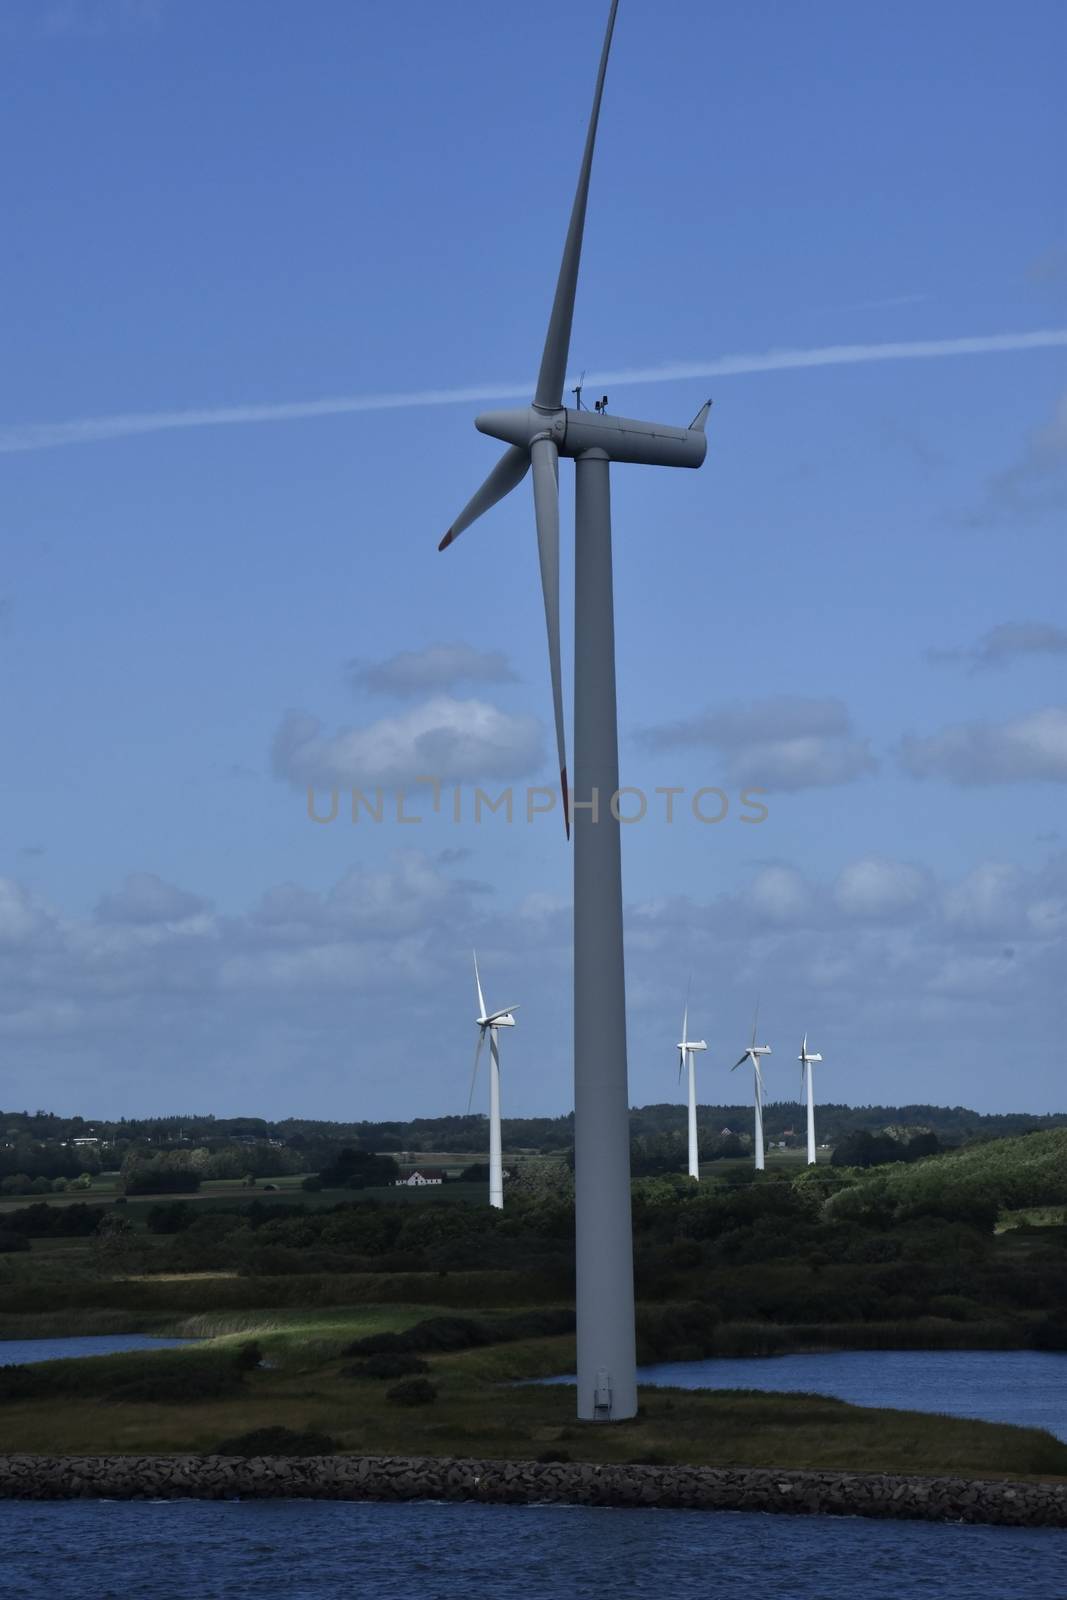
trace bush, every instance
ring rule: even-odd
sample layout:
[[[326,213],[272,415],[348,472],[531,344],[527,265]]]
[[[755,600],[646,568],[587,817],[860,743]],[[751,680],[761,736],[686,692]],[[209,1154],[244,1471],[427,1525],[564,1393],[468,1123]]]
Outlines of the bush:
[[[0,1232],[0,1254],[12,1253],[30,1250],[29,1239],[24,1235],[5,1230]]]
[[[147,1163],[132,1168],[123,1176],[123,1184],[126,1196],[162,1193],[191,1193],[199,1190],[201,1181],[199,1174],[191,1169],[167,1168],[153,1164]]]
[[[1063,1351],[1067,1352],[1067,1312],[1051,1312],[1042,1322],[1036,1325],[1032,1331],[1031,1340],[1033,1347],[1038,1350],[1058,1352]]]
[[[257,1341],[251,1340],[242,1343],[238,1348],[233,1357],[233,1366],[240,1372],[254,1370],[263,1364],[263,1354],[260,1346]]]
[[[136,1403],[181,1404],[229,1397],[241,1386],[241,1377],[235,1364],[229,1367],[191,1366],[188,1371],[172,1370],[155,1373],[145,1372],[141,1377],[120,1383],[108,1392],[105,1398],[112,1403]]]
[[[255,1457],[260,1456],[313,1456],[334,1454],[338,1448],[337,1442],[329,1436],[312,1430],[296,1431],[280,1426],[270,1426],[225,1439],[215,1446],[210,1454],[225,1456]]]
[[[102,1207],[92,1207],[80,1202],[61,1207],[40,1201],[13,1212],[5,1219],[5,1228],[12,1232],[34,1237],[84,1237],[94,1233],[106,1213]]]
[[[377,1354],[343,1369],[340,1376],[351,1378],[393,1379],[430,1371],[428,1364],[418,1356],[401,1352]]]
[[[402,1333],[386,1332],[357,1339],[342,1352],[347,1356],[369,1356],[419,1351],[451,1352],[514,1340],[556,1336],[575,1331],[575,1312],[569,1309],[537,1309],[499,1317],[479,1319],[461,1316],[440,1316],[423,1320]]]
[[[19,1366],[0,1366],[0,1402],[39,1398],[72,1399],[98,1398],[111,1402],[178,1404],[227,1397],[241,1391],[244,1381],[231,1356],[217,1350],[173,1349],[149,1353],[135,1352],[85,1359],[62,1359]]]
[[[438,1391],[436,1386],[425,1377],[412,1377],[402,1381],[386,1391],[386,1398],[392,1402],[408,1406],[418,1406],[432,1403],[436,1400]]]

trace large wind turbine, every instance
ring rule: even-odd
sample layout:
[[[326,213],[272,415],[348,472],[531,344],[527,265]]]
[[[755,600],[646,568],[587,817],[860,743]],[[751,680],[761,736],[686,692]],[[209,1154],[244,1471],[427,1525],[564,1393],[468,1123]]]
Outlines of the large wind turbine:
[[[479,1031],[474,1062],[468,1108],[468,1113],[472,1105],[481,1051],[488,1035],[490,1047],[490,1157],[489,1199],[492,1207],[503,1208],[503,1182],[501,1136],[500,1071],[499,1045],[497,1031],[501,1027],[512,1027],[516,1024],[512,1012],[518,1007],[511,1007],[491,1013],[487,1013],[475,952],[474,957],[478,1011],[476,1021]]]
[[[764,1170],[765,1162],[762,1108],[762,1095],[763,1085],[760,1058],[771,1053],[770,1046],[757,1045],[758,1007],[754,1020],[750,1045],[731,1070],[736,1070],[750,1060],[754,1073],[754,1138],[755,1170]]]
[[[564,819],[569,836],[570,816],[560,653],[558,457],[576,462],[574,773],[574,968],[577,1404],[579,1418],[608,1421],[632,1417],[637,1409],[620,841],[613,801],[619,786],[609,476],[612,461],[696,468],[705,460],[707,403],[688,429],[607,415],[599,399],[594,412],[562,404],[595,137],[618,0],[612,0],[582,161],[533,401],[526,409],[486,412],[476,418],[476,428],[507,443],[508,449],[440,542],[443,548],[519,484],[531,467]],[[543,166],[554,148],[550,140],[537,157]]]
[[[820,1053],[809,1053],[807,1049],[807,1038],[805,1033],[799,1058],[802,1069],[802,1091],[806,1093],[807,1129],[807,1164],[816,1164],[815,1124],[814,1126],[813,1063],[823,1061]]]
[[[705,1040],[688,1040],[688,1000],[687,996],[683,1018],[681,1038],[678,1045],[679,1055],[679,1081],[688,1066],[688,1148],[689,1176],[699,1182],[699,1158],[698,1154],[695,1052],[708,1049]]]

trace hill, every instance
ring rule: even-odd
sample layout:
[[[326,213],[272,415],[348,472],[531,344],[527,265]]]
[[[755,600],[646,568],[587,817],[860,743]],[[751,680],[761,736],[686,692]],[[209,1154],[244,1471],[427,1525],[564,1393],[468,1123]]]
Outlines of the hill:
[[[993,1212],[1039,1206],[1067,1204],[1067,1128],[1060,1127],[1016,1137],[975,1143],[965,1148],[909,1164],[899,1163],[871,1170],[857,1182],[828,1197],[826,1215],[839,1221],[854,1220],[880,1213],[887,1225],[932,1211],[944,1215],[948,1207],[973,1216],[987,1207]]]

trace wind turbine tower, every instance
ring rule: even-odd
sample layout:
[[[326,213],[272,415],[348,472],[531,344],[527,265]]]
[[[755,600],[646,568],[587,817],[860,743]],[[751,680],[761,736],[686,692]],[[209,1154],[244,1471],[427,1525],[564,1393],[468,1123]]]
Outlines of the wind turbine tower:
[[[688,1066],[688,1156],[690,1177],[699,1182],[699,1158],[698,1154],[695,1052],[707,1050],[707,1046],[704,1040],[689,1041],[688,1036],[688,1000],[687,996],[683,1018],[681,1038],[678,1045],[679,1055],[679,1081]]]
[[[750,1045],[731,1070],[733,1071],[750,1061],[754,1071],[754,1162],[756,1170],[765,1170],[765,1161],[762,1107],[762,1097],[763,1085],[760,1058],[769,1055],[771,1051],[769,1046],[757,1045],[758,1007],[754,1020]]]
[[[820,1053],[809,1053],[807,1049],[807,1038],[805,1033],[799,1058],[802,1068],[802,1091],[806,1096],[807,1128],[807,1164],[811,1165],[816,1163],[815,1125],[814,1120],[813,1063],[823,1061]]]
[[[612,0],[580,170],[533,401],[527,408],[482,413],[474,423],[481,432],[504,442],[508,448],[441,540],[442,549],[520,483],[532,466],[533,495],[546,623],[564,822],[569,837],[571,812],[564,726],[559,613],[559,457],[570,457],[576,464],[575,558],[574,827],[574,1004],[577,1406],[579,1419],[606,1421],[628,1419],[637,1411],[620,835],[617,796],[619,781],[609,474],[612,461],[697,469],[705,459],[708,401],[687,428],[608,415],[605,395],[591,411],[562,404],[596,132],[618,0]],[[553,157],[551,139],[536,155],[542,166]]]
[[[468,1108],[469,1113],[473,1100],[481,1052],[487,1036],[490,1044],[490,1170],[489,1189],[490,1207],[503,1208],[503,1182],[501,1128],[500,1065],[498,1028],[516,1026],[512,1012],[518,1007],[511,1007],[491,1013],[487,1013],[475,952],[474,957],[478,1011],[476,1021],[479,1031],[474,1062]]]

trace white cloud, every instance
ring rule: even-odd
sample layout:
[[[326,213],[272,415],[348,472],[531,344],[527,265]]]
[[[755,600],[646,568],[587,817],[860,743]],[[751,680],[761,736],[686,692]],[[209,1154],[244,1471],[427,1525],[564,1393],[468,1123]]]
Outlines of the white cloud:
[[[1008,937],[1016,929],[1026,910],[1026,876],[1019,867],[1001,862],[989,861],[975,866],[959,882],[944,890],[943,909],[946,920],[953,928],[966,933],[985,933]]]
[[[47,915],[23,886],[9,879],[0,879],[0,944],[13,945],[24,945],[40,932],[47,922]]]
[[[638,737],[651,750],[707,747],[718,751],[723,760],[723,780],[734,785],[786,791],[845,784],[877,769],[867,741],[855,735],[847,708],[840,700],[779,696],[745,704],[718,708],[669,724],[643,730]]]
[[[1051,706],[999,724],[980,722],[950,726],[931,736],[905,736],[898,746],[898,758],[905,771],[917,779],[940,778],[966,787],[1023,782],[1067,782],[1067,707]]]
[[[14,38],[27,37],[60,41],[99,37],[133,30],[156,27],[162,19],[165,0],[6,0],[6,9],[0,20],[0,37]]]
[[[846,916],[876,919],[895,916],[912,910],[920,904],[927,892],[927,877],[921,870],[905,863],[878,857],[867,857],[846,866],[838,876],[833,892],[836,905]]]
[[[279,883],[242,914],[206,911],[183,922],[110,922],[66,915],[0,879],[0,1034],[5,1040],[5,1102],[111,1114],[187,1109],[342,1117],[457,1113],[465,1106],[473,1040],[472,946],[477,946],[487,991],[521,1005],[519,1028],[509,1042],[508,1107],[517,1112],[565,1112],[571,1094],[570,907],[544,891],[506,905],[484,887],[453,874],[464,866],[413,850],[345,874],[325,892]],[[1002,1104],[1038,1110],[1062,1101],[1057,1020],[1047,1001],[1062,974],[1067,926],[1067,855],[1033,872],[1004,862],[984,863],[956,883],[939,883],[921,867],[871,857],[846,864],[833,884],[809,879],[788,863],[759,863],[736,892],[703,901],[668,897],[626,906],[632,1101],[666,1099],[687,973],[695,975],[689,1016],[710,1044],[701,1099],[730,1100],[725,1071],[748,1038],[756,995],[762,994],[761,1027],[774,1051],[766,1070],[770,1098],[795,1094],[795,1050],[804,1029],[825,1058],[820,1090],[828,1100]],[[1005,1084],[998,1067],[1024,1027],[1036,1062],[1033,1082]]]
[[[1017,460],[989,480],[983,502],[967,520],[974,526],[1024,522],[1061,509],[1067,496],[1067,390],[1060,396],[1051,419],[1032,432]]]
[[[930,649],[926,657],[934,663],[966,662],[972,673],[1005,666],[1016,660],[1035,655],[1067,655],[1067,630],[1055,624],[1029,621],[1003,623],[991,628],[970,647],[956,650]]]
[[[536,386],[533,378],[502,383],[497,381],[457,388],[372,393],[313,400],[224,407],[207,407],[149,413],[127,413],[54,422],[12,423],[0,428],[0,454],[106,441],[168,430],[314,419],[327,416],[529,397]],[[891,361],[920,360],[1027,351],[1067,345],[1067,329],[1049,329],[1020,334],[999,334],[947,339],[773,350],[758,354],[731,355],[697,361],[664,363],[660,366],[597,371],[587,374],[589,385],[630,385]]]
[[[791,923],[811,915],[814,896],[800,873],[794,868],[777,865],[767,865],[757,872],[747,893],[746,900],[751,910],[775,923]]]
[[[354,686],[376,693],[402,697],[414,695],[440,693],[460,683],[497,683],[515,681],[515,675],[502,651],[482,652],[463,642],[432,644],[420,650],[401,652],[381,662],[351,662],[349,668],[349,677]]]
[[[439,695],[397,716],[326,735],[318,718],[293,710],[284,717],[274,739],[272,756],[275,775],[300,788],[350,789],[405,788],[429,774],[444,783],[516,779],[534,773],[544,761],[543,726],[533,716],[508,714],[485,702]]]
[[[152,873],[138,872],[129,875],[119,890],[102,897],[97,907],[97,915],[101,922],[143,924],[186,921],[210,909],[210,902],[202,897],[177,888]]]

